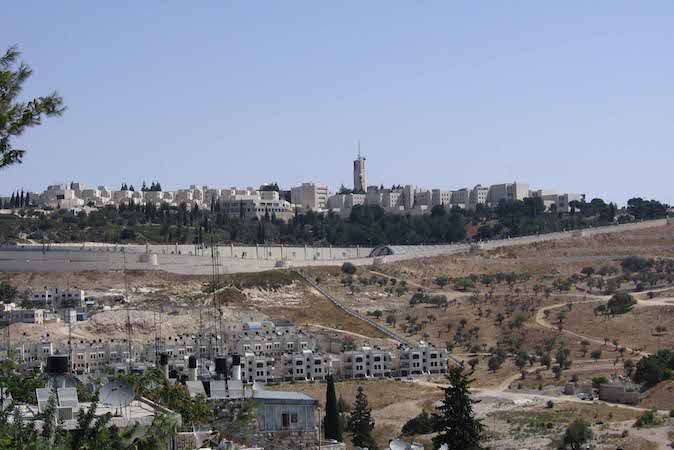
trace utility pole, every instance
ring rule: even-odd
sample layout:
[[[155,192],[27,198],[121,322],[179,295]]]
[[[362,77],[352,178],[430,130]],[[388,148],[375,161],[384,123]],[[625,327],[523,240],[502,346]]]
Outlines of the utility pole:
[[[69,372],[72,372],[73,365],[73,361],[72,354],[73,356],[72,345],[72,316],[71,305],[69,301],[67,313],[68,315],[68,356],[69,366]],[[67,295],[69,291],[69,275],[66,275],[66,301],[67,299]]]
[[[123,256],[123,276],[125,291],[126,313],[126,330],[127,338],[128,360],[128,372],[131,373],[132,365],[132,356],[131,333],[131,329],[130,308],[128,292],[128,284],[126,272],[126,252],[122,248]]]

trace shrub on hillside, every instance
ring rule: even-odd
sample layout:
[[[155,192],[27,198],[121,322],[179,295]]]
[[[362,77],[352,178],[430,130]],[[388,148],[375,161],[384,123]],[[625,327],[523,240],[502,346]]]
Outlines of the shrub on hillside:
[[[644,412],[643,415],[638,418],[634,426],[638,428],[645,427],[649,427],[658,425],[660,421],[656,414],[656,410],[655,409]]]
[[[437,419],[424,410],[421,414],[409,420],[402,428],[401,434],[406,436],[434,433],[437,427]]]
[[[349,262],[344,262],[342,266],[341,267],[342,272],[352,275],[356,273],[357,272],[357,268],[356,267],[353,263]]]
[[[655,355],[651,355],[643,358],[636,364],[636,369],[634,377],[634,382],[643,384],[646,389],[654,386],[660,382],[671,378],[674,365],[674,351],[666,349],[664,350],[659,350]]]
[[[609,313],[613,315],[617,315],[624,314],[630,311],[637,302],[629,293],[620,293],[614,294],[612,298],[608,301],[607,305],[607,309]]]
[[[623,259],[621,263],[622,268],[626,272],[639,272],[644,271],[650,269],[653,265],[653,260],[651,260],[636,256],[630,256]]]

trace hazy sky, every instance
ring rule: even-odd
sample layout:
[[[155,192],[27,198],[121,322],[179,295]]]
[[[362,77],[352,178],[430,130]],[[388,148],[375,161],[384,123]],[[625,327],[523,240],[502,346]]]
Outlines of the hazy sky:
[[[41,95],[57,88],[70,108],[65,115],[29,132],[19,143],[29,149],[24,164],[0,172],[0,193],[19,188],[41,190],[48,184],[73,180],[118,188],[122,180],[139,187],[142,180],[159,180],[165,189],[193,184],[252,186],[274,180],[285,186],[315,179],[335,187],[352,183],[352,164],[358,139],[367,158],[369,184],[412,184],[453,189],[518,180],[537,188],[584,193],[623,203],[630,196],[654,197],[674,204],[672,185],[674,117],[674,4],[670,1],[514,2],[390,1],[166,2],[18,1],[3,4],[0,47],[17,43],[35,72],[24,94]]]

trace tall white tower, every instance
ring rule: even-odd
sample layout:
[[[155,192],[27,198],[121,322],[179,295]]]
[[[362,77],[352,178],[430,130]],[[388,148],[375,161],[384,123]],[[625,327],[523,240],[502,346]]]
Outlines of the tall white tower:
[[[366,159],[361,156],[360,147],[360,143],[358,143],[358,156],[354,163],[354,168],[353,172],[354,180],[354,193],[365,193],[367,188],[366,169]]]

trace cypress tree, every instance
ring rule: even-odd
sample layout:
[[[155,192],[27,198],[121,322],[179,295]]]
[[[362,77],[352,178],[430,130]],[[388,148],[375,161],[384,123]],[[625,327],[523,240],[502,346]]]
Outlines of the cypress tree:
[[[24,192],[22,188],[20,195],[19,203],[19,207],[23,208],[24,206]]]
[[[437,409],[438,413],[434,415],[439,433],[433,440],[433,448],[438,449],[445,443],[448,450],[479,450],[483,448],[480,443],[482,436],[483,426],[480,419],[476,419],[471,406],[477,402],[470,397],[469,386],[472,380],[468,379],[468,375],[463,375],[461,367],[453,367],[448,374],[449,387],[442,389],[445,395],[441,405]]]
[[[31,206],[30,203],[30,195],[27,191],[26,193],[25,198],[25,206],[27,207]]]
[[[325,431],[325,438],[335,440],[342,443],[342,434],[341,425],[339,419],[338,404],[335,389],[334,378],[332,374],[329,374],[327,379],[326,400]]]
[[[363,386],[359,386],[357,395],[354,404],[353,411],[349,419],[349,427],[353,433],[352,442],[354,446],[365,447],[371,450],[378,450],[376,442],[372,436],[371,432],[375,425],[375,423],[371,416],[371,410],[368,403],[367,397],[363,390]]]
[[[11,196],[10,203],[11,208],[14,208],[15,206],[15,195],[13,191]]]

